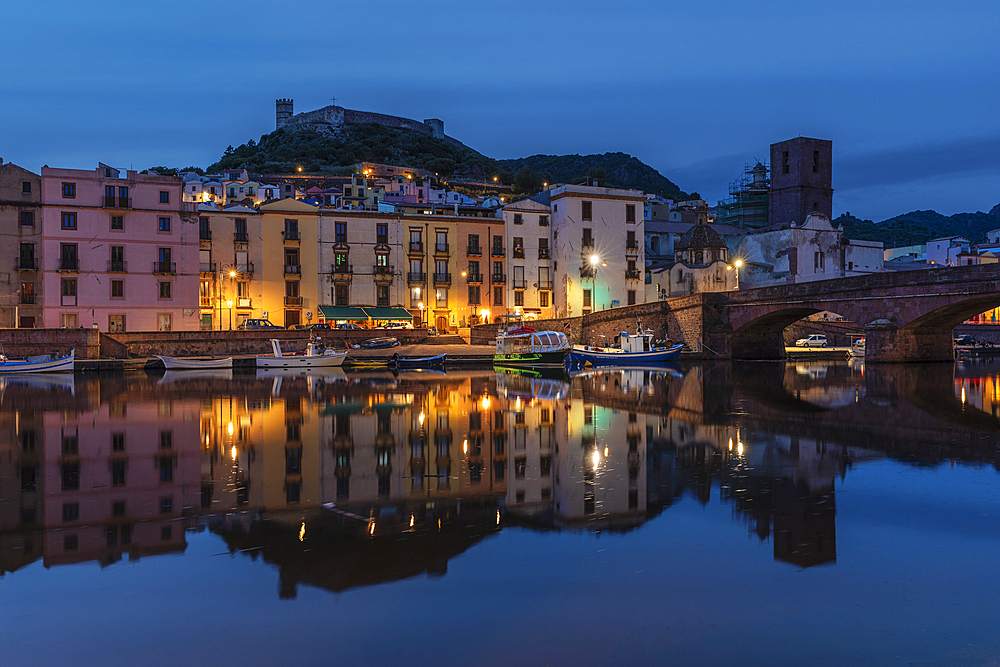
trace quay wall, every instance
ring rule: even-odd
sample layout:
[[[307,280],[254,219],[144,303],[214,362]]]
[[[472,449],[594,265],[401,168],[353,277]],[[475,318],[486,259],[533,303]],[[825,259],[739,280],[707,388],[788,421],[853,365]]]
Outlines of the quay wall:
[[[57,356],[64,356],[75,348],[75,354],[77,359],[100,359],[100,332],[96,329],[60,329],[0,329],[0,344],[5,355],[9,358],[23,358],[27,356],[51,354],[54,350]]]

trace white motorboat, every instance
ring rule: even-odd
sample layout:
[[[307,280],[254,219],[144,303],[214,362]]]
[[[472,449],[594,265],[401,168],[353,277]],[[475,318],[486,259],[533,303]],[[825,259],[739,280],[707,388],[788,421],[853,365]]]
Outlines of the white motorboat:
[[[848,358],[859,358],[864,359],[865,355],[865,336],[860,336],[853,341],[848,351]]]
[[[546,368],[563,368],[571,351],[572,347],[566,335],[555,331],[537,331],[532,327],[524,325],[522,315],[507,315],[499,328],[496,341],[496,349],[493,360],[495,366],[533,369]]]
[[[233,376],[233,372],[231,368],[208,368],[204,369],[167,370],[157,384],[162,385],[179,382],[186,382],[220,380],[232,380]]]
[[[68,356],[54,358],[50,355],[43,355],[29,356],[24,359],[8,359],[4,354],[0,353],[0,373],[6,374],[11,373],[48,373],[71,372],[75,371],[75,347]]]
[[[305,369],[312,368],[341,367],[348,352],[338,352],[329,348],[323,348],[316,342],[310,341],[303,353],[282,353],[279,339],[271,339],[272,349],[272,355],[266,356],[257,356],[256,361],[257,368]]]
[[[632,334],[626,331],[621,332],[616,337],[612,346],[575,345],[570,353],[568,361],[573,365],[606,365],[617,366],[634,365],[639,366],[678,361],[684,344],[677,344],[665,347],[655,347],[652,330],[643,331],[640,326],[638,333]]]
[[[204,359],[200,358],[179,358],[163,355],[154,355],[156,358],[161,360],[168,371],[179,370],[231,369],[233,366],[233,357]]]

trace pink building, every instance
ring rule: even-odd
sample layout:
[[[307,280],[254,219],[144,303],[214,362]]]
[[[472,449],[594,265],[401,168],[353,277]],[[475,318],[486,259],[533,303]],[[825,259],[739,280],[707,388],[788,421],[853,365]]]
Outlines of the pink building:
[[[188,330],[198,330],[199,244],[196,205],[183,203],[182,180],[176,176],[142,175],[130,170],[123,178],[120,171],[102,164],[94,170],[42,168],[42,255],[44,270],[42,327],[51,328],[96,327],[106,332]]]

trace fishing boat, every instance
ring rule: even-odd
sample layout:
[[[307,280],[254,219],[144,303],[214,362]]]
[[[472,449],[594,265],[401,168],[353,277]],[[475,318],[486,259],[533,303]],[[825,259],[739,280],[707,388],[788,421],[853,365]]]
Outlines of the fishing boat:
[[[847,353],[849,358],[859,358],[864,359],[865,355],[865,336],[859,336],[853,340],[851,345]]]
[[[181,370],[231,369],[233,366],[233,357],[204,359],[200,358],[179,358],[163,355],[152,355],[156,358],[160,360],[168,371]]]
[[[612,365],[616,366],[633,365],[649,366],[648,365],[675,361],[679,359],[683,344],[679,344],[663,347],[655,347],[652,330],[643,330],[639,326],[638,333],[634,334],[624,331],[615,337],[612,346],[575,345],[570,353],[568,362],[572,365]]]
[[[310,341],[303,353],[282,353],[279,339],[271,339],[272,349],[272,355],[256,357],[256,368],[295,368],[299,369],[312,368],[323,368],[338,367],[342,365],[347,355],[347,351],[339,352],[329,348],[322,348],[316,341]]]
[[[24,359],[9,359],[0,351],[0,373],[4,374],[15,373],[48,373],[71,372],[75,371],[75,347],[67,356],[55,358],[51,355],[39,355],[29,356]]]
[[[525,326],[519,316],[508,316],[506,323],[502,324],[498,332],[493,362],[495,366],[508,367],[521,367],[534,369],[543,368],[563,368],[572,347],[566,335],[555,331],[535,331],[531,326]]]
[[[401,357],[395,352],[388,361],[389,368],[407,369],[428,368],[441,368],[445,365],[446,354],[422,357]]]

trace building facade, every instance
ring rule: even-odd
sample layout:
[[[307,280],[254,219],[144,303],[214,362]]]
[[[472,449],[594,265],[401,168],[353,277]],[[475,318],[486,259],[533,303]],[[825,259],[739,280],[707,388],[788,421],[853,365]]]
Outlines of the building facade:
[[[810,214],[817,212],[832,220],[833,195],[832,182],[832,141],[803,137],[799,137],[770,145],[771,180],[768,195],[768,226],[787,223],[802,224]]]
[[[262,273],[264,262],[261,212],[238,204],[221,208],[211,205],[200,205],[199,213],[199,325],[202,330],[219,330],[238,327],[247,318],[259,317],[263,304],[263,286]]]
[[[32,328],[41,325],[41,291],[43,285],[41,267],[41,181],[39,176],[14,164],[0,164],[0,255],[0,326],[7,327]]]

